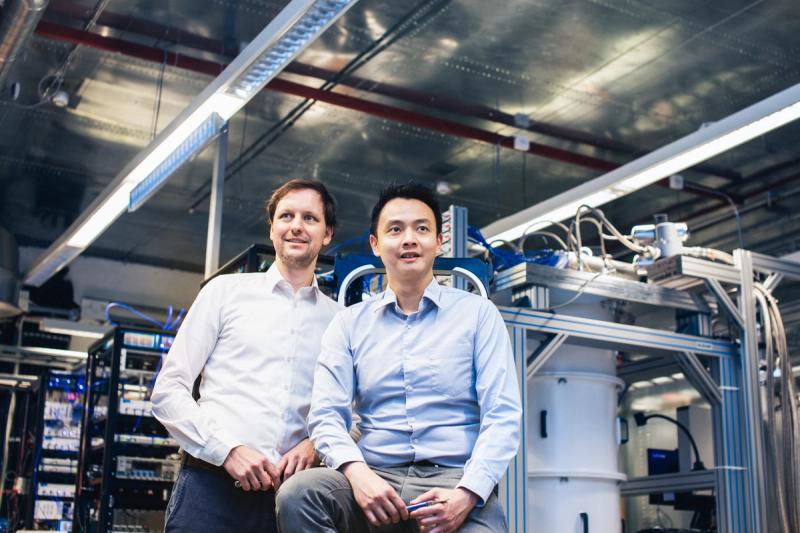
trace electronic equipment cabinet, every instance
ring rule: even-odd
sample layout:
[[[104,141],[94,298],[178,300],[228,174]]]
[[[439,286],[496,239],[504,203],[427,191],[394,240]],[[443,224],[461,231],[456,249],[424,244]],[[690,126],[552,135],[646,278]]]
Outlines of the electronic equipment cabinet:
[[[177,444],[153,416],[150,397],[162,356],[172,344],[174,332],[120,326],[89,349],[76,492],[76,509],[72,532],[154,532],[163,530],[164,514],[173,484],[180,466]]]
[[[40,411],[37,420],[34,459],[27,523],[38,529],[70,531],[72,527],[74,500],[84,394],[85,390],[85,375],[50,370],[41,375],[38,404]]]

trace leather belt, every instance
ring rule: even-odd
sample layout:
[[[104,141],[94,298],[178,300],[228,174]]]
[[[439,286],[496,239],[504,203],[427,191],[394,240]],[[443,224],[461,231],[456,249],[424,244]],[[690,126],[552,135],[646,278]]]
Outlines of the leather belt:
[[[221,466],[217,466],[200,459],[194,457],[183,451],[181,463],[192,468],[202,469],[220,474],[230,478],[230,477],[226,470]]]

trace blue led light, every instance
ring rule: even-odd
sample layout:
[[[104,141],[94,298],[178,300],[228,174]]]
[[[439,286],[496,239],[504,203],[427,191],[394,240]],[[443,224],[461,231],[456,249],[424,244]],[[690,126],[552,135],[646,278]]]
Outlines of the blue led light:
[[[135,211],[160,188],[171,175],[186,162],[203,148],[217,135],[224,122],[218,115],[212,114],[177,147],[162,163],[130,192],[128,211]]]

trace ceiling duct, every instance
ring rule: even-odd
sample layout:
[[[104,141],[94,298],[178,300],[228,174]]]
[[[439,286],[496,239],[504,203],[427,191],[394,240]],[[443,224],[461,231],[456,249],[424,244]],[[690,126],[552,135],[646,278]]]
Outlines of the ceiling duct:
[[[24,50],[28,40],[42,16],[49,0],[5,0],[0,21],[0,91],[5,92],[8,79],[14,63]]]
[[[18,276],[18,248],[15,240],[11,233],[0,226],[0,319],[17,315],[22,311],[17,307],[20,283]]]

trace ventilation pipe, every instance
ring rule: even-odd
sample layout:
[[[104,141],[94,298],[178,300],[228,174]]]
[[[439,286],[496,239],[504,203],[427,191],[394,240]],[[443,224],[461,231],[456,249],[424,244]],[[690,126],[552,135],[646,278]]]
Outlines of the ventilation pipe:
[[[0,226],[0,319],[17,315],[22,311],[17,307],[20,283],[18,276],[18,250],[16,242],[11,233]]]
[[[42,16],[49,0],[4,0],[2,12],[2,19],[0,19],[0,93],[7,94],[8,80],[14,64],[23,51],[29,39]]]

